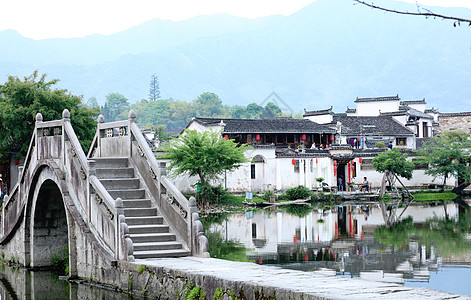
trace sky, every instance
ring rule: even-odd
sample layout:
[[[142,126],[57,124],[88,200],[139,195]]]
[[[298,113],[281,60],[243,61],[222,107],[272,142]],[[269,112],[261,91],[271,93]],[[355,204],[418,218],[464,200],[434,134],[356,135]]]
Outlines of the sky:
[[[271,15],[289,15],[317,0],[180,0],[68,0],[0,0],[0,31],[11,29],[15,30],[25,37],[36,39],[81,37],[93,34],[102,34],[107,35],[119,32],[156,18],[160,19],[178,21],[201,15],[220,13],[226,13],[241,17],[253,18]],[[434,6],[463,7],[471,8],[471,0],[418,0],[418,4]],[[415,3],[417,0],[400,0]],[[374,4],[380,4],[380,0],[376,0]]]

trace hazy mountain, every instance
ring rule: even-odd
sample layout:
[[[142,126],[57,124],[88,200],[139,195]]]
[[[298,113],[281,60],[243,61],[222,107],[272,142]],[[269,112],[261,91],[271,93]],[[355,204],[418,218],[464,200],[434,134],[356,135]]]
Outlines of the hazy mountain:
[[[398,94],[402,99],[409,100],[426,98],[429,106],[437,107],[442,111],[469,110],[467,104],[471,104],[471,71],[470,28],[466,25],[454,28],[451,22],[385,13],[358,5],[349,0],[319,0],[290,16],[275,16],[251,20],[225,15],[203,16],[180,22],[154,20],[110,36],[95,35],[83,38],[34,40],[24,38],[14,31],[0,31],[0,81],[5,81],[7,75],[28,75],[35,69],[61,80],[60,86],[82,95],[86,99],[95,95],[101,103],[109,92],[120,92],[129,98],[131,102],[147,97],[151,73],[159,74],[161,96],[190,101],[206,90],[215,92],[228,104],[260,103],[274,90],[294,111],[326,108],[333,105],[336,112],[344,111],[347,105],[353,107],[355,98],[393,95]],[[443,13],[471,16],[471,11],[464,9],[441,9]],[[387,6],[415,10],[415,5],[389,1]]]

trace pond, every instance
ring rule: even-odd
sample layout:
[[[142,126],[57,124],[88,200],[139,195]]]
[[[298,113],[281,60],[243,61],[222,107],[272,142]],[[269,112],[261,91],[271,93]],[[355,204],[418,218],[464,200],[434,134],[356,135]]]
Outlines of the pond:
[[[30,272],[23,268],[10,267],[6,264],[0,264],[0,299],[4,300],[17,299],[111,299],[115,300],[142,299],[142,297],[134,296],[110,290],[88,285],[74,283],[59,279],[59,276],[50,272]]]
[[[410,206],[402,216],[400,224],[392,229],[385,228],[382,212],[377,204],[367,205],[341,205],[326,209],[303,206],[290,206],[283,209],[249,210],[242,212],[210,215],[206,217],[205,228],[210,244],[210,256],[232,260],[247,261],[309,272],[317,272],[330,276],[337,276],[395,283],[407,286],[431,288],[453,293],[471,295],[471,213],[461,214],[455,204],[446,205],[447,219],[444,206]]]

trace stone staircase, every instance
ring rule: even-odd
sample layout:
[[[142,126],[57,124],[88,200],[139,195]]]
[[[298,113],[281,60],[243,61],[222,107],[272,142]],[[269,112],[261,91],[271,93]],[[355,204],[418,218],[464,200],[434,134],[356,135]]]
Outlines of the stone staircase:
[[[177,257],[190,255],[189,251],[183,248],[182,244],[176,240],[176,236],[170,230],[163,217],[158,215],[158,211],[149,198],[139,179],[135,175],[134,168],[130,166],[128,158],[93,158],[95,161],[96,175],[113,199],[119,197],[123,200],[125,220],[129,228],[130,237],[133,242],[134,250],[133,256],[137,259],[141,259],[167,257]]]

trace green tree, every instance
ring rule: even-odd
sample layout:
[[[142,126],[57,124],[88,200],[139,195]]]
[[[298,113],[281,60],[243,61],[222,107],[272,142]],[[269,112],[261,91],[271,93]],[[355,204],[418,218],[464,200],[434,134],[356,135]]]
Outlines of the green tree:
[[[380,154],[373,159],[372,162],[373,167],[379,172],[384,173],[387,171],[391,172],[399,176],[403,177],[407,179],[411,179],[414,168],[414,163],[407,160],[407,154],[403,154],[396,148],[390,151],[385,151]]]
[[[162,158],[170,159],[169,169],[175,175],[185,174],[191,176],[198,176],[200,183],[204,186],[208,186],[210,180],[215,179],[226,171],[234,170],[249,160],[243,155],[246,149],[245,145],[239,147],[234,141],[221,138],[219,132],[209,130],[201,133],[193,130],[187,130],[169,143],[163,148],[167,152]]]
[[[261,116],[264,110],[264,108],[255,103],[250,103],[246,108],[246,117],[248,118],[255,119],[259,119]]]
[[[152,74],[150,84],[149,95],[149,99],[150,101],[154,101],[160,98],[160,92],[158,76],[156,74]]]
[[[470,134],[460,130],[446,131],[442,135],[434,137],[424,144],[424,150],[420,152],[425,158],[429,166],[425,171],[426,174],[435,177],[433,178],[443,177],[443,185],[445,186],[448,178],[455,175],[459,180],[460,184],[466,185],[470,183],[471,171],[469,165],[468,167],[469,157],[468,150],[471,146]]]
[[[222,101],[217,94],[209,92],[203,92],[198,98],[193,101],[194,103],[195,109],[198,113],[197,117],[217,117],[222,113],[223,109]]]
[[[92,108],[97,108],[99,109],[100,107],[97,101],[96,97],[93,97],[89,98],[86,104],[87,107]]]
[[[282,112],[280,108],[275,104],[272,102],[268,102],[265,107],[262,113],[262,117],[265,118],[273,118],[281,116]]]
[[[9,76],[8,81],[0,86],[0,156],[6,159],[11,152],[18,152],[19,156],[24,157],[27,152],[35,124],[35,117],[37,113],[41,113],[45,121],[52,120],[61,119],[63,110],[68,109],[71,114],[71,122],[75,132],[84,150],[87,151],[93,138],[95,133],[96,123],[93,118],[98,115],[98,110],[88,108],[82,104],[82,98],[71,94],[66,89],[55,89],[54,86],[59,80],[55,79],[48,81],[46,79],[46,74],[39,76],[37,69],[32,75],[26,77],[22,80],[15,76]]]
[[[411,179],[415,164],[407,160],[407,155],[402,153],[396,148],[392,150],[385,151],[374,158],[372,162],[373,167],[379,172],[384,173],[380,193],[382,201],[380,201],[380,205],[382,212],[383,218],[387,227],[395,226],[400,218],[414,198],[407,190],[398,177],[398,175],[407,179]],[[401,214],[397,215],[397,209],[402,206],[403,197],[401,197],[398,203],[390,204],[389,210],[383,198],[385,191],[385,185],[387,181],[391,191],[393,186],[393,185],[396,180],[400,182],[403,188],[408,192],[409,200]]]
[[[246,109],[244,106],[236,105],[235,105],[230,108],[230,110],[231,118],[240,119],[245,118],[246,114]]]
[[[119,93],[110,93],[106,95],[106,100],[105,105],[102,111],[105,116],[106,121],[109,122],[116,121],[118,116],[122,113],[129,109],[129,103],[127,98],[123,95]]]

